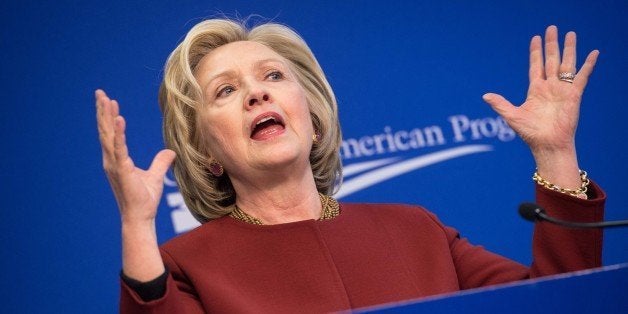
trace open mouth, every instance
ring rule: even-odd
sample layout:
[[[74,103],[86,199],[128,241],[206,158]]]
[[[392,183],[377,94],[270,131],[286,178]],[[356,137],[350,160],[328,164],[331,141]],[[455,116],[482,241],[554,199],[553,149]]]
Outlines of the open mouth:
[[[282,132],[285,128],[285,126],[282,117],[278,114],[273,112],[269,112],[259,115],[253,122],[252,127],[251,138],[255,140],[264,140],[272,137]]]

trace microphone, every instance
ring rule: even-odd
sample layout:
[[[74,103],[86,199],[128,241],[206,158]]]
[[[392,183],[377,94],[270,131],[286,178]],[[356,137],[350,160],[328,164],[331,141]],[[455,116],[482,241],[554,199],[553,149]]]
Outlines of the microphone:
[[[532,222],[541,221],[547,221],[559,225],[572,228],[606,228],[628,226],[628,220],[607,221],[586,223],[566,221],[552,217],[546,214],[544,209],[538,205],[533,203],[522,203],[519,207],[519,214],[525,219]]]

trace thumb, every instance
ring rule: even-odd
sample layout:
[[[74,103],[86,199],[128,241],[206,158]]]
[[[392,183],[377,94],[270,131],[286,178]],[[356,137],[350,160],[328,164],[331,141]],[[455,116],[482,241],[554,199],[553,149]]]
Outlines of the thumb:
[[[173,162],[176,156],[175,152],[169,149],[164,149],[159,152],[154,158],[152,162],[148,171],[159,176],[163,176]]]
[[[482,96],[483,100],[489,104],[492,108],[495,111],[504,118],[508,116],[514,107],[511,103],[502,96],[498,94],[491,93],[487,93]]]

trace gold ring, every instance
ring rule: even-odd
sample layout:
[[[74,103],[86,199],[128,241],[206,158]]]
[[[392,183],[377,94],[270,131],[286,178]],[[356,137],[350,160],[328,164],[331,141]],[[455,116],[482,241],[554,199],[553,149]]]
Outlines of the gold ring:
[[[569,83],[573,83],[575,76],[575,74],[571,72],[561,72],[558,77],[560,79],[558,80],[564,81]]]

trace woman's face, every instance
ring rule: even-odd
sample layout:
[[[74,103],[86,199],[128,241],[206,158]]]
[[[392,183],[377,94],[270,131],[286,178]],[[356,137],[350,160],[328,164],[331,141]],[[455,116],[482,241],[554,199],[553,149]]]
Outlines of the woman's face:
[[[213,157],[223,165],[232,179],[236,177],[244,178],[259,171],[273,171],[298,167],[309,166],[309,156],[312,144],[313,128],[305,92],[288,66],[288,61],[263,44],[246,41],[231,43],[220,47],[203,57],[199,64],[195,75],[204,95],[204,106],[199,113],[199,121],[205,143]]]

